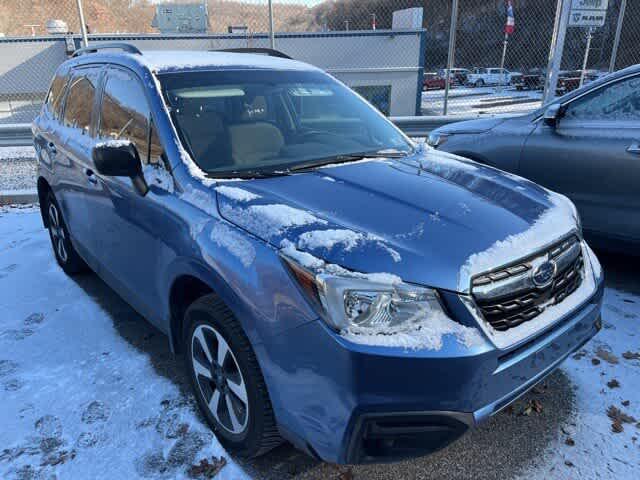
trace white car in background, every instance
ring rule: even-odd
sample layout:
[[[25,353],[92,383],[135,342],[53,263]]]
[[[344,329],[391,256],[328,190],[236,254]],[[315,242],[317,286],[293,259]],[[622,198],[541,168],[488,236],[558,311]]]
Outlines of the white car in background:
[[[512,72],[503,68],[474,68],[472,73],[467,75],[467,84],[476,87],[481,87],[491,85],[509,85],[514,77],[523,75],[519,72]]]

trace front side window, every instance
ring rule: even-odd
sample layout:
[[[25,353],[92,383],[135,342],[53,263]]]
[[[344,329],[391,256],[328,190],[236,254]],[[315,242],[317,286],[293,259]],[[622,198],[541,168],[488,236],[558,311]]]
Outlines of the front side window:
[[[129,140],[134,144],[143,163],[147,163],[149,156],[149,144],[150,112],[144,91],[140,83],[134,75],[120,69],[113,68],[108,71],[104,87],[100,112],[100,118],[99,135],[100,139],[119,140]],[[154,155],[160,155],[155,151],[160,147],[156,136],[155,140]]]
[[[366,152],[392,151],[396,153],[408,153],[413,147],[400,132],[369,105],[346,87],[325,74],[317,72],[239,71],[185,72],[160,75],[160,79],[173,119],[182,141],[202,170],[212,174],[276,171],[299,167],[303,164],[344,156],[353,156]]]
[[[622,120],[635,121],[640,120],[640,76],[636,76],[600,88],[569,104],[565,112],[565,118],[576,120],[618,121]]]
[[[93,107],[99,74],[99,69],[85,69],[75,72],[70,81],[64,109],[63,124],[68,127],[80,130],[84,134],[88,134],[90,130]]]

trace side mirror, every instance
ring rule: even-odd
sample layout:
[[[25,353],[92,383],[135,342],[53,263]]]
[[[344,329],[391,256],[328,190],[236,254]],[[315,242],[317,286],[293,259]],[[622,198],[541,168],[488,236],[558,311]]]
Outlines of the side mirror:
[[[92,154],[93,161],[96,168],[99,173],[106,176],[118,176],[131,178],[134,186],[141,195],[146,195],[149,189],[142,173],[142,165],[136,148],[129,140],[108,140],[97,143],[93,149]]]
[[[551,105],[545,110],[543,118],[544,122],[547,126],[553,127],[555,128],[563,113],[562,109],[562,105],[556,103]]]

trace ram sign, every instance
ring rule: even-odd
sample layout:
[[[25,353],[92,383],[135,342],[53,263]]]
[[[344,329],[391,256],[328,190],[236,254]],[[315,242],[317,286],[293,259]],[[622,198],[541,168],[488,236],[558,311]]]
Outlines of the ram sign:
[[[569,27],[602,27],[605,22],[608,5],[608,0],[572,0],[569,22]]]

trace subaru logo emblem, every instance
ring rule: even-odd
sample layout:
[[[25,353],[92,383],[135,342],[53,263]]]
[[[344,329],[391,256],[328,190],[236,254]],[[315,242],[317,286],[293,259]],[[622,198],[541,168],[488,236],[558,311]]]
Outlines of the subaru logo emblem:
[[[557,269],[557,264],[552,260],[546,260],[541,264],[534,270],[531,278],[535,286],[540,287],[545,287],[549,285],[553,280],[555,276]]]

